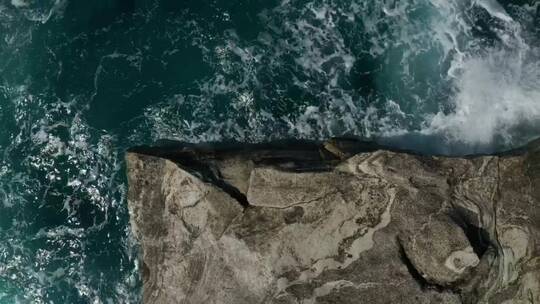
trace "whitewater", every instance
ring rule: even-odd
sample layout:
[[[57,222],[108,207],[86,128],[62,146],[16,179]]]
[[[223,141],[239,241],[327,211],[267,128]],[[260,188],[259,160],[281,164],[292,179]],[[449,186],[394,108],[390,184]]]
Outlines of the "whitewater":
[[[258,142],[287,138],[322,140],[336,136],[352,136],[422,153],[453,155],[488,153],[516,148],[540,136],[540,2],[532,0],[370,0],[238,0],[234,1],[114,0],[88,1],[62,0],[0,0],[0,303],[139,303],[140,281],[136,243],[131,236],[127,209],[124,152],[129,147],[154,143],[164,139],[195,142],[227,141]]]

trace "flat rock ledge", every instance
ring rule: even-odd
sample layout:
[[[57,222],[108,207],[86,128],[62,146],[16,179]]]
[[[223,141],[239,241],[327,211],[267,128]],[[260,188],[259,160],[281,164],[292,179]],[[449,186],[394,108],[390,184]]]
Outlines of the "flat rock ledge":
[[[128,201],[133,232],[140,244],[144,303],[222,304],[407,303],[540,303],[540,142],[534,142],[522,149],[498,155],[454,158],[416,155],[404,152],[385,150],[375,145],[348,139],[334,139],[322,143],[293,141],[256,145],[202,145],[176,144],[158,148],[137,147],[127,153]]]

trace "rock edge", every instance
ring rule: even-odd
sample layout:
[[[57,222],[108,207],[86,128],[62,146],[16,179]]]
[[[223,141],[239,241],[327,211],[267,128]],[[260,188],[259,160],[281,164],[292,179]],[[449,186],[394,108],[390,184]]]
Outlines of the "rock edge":
[[[144,303],[303,303],[540,303],[540,143],[536,141],[524,148],[492,156],[471,156],[458,158],[416,155],[402,151],[390,151],[376,145],[349,139],[334,139],[322,143],[294,141],[255,145],[204,145],[176,144],[158,148],[142,147],[133,149],[126,154],[129,189],[128,200],[132,229],[141,246],[141,262]]]

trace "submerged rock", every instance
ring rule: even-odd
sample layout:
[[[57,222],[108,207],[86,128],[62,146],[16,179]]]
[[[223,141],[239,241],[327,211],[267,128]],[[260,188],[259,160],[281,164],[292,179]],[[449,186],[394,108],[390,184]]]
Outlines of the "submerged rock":
[[[158,148],[135,148],[127,154],[129,189],[128,200],[133,231],[140,243],[144,303],[269,303],[281,304],[336,303],[538,303],[540,299],[540,145],[532,143],[528,148],[503,155],[455,158],[423,156],[384,150],[374,145],[350,140],[333,140],[320,144],[309,142],[288,142],[246,146],[176,145]]]

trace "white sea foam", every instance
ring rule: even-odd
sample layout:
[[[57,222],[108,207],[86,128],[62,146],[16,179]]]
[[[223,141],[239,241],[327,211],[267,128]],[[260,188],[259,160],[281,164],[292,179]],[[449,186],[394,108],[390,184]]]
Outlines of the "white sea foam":
[[[259,15],[265,26],[256,42],[243,40],[234,30],[227,30],[223,43],[216,46],[213,53],[206,52],[207,61],[219,68],[212,77],[199,83],[200,96],[185,96],[180,94],[166,103],[150,107],[144,114],[155,139],[164,138],[196,141],[219,140],[227,138],[250,141],[258,141],[287,136],[318,139],[347,134],[369,137],[389,137],[417,133],[442,138],[445,144],[458,141],[465,145],[486,144],[497,139],[511,144],[523,124],[534,125],[538,117],[538,68],[538,57],[531,56],[530,46],[521,37],[521,26],[494,0],[459,1],[426,0],[393,2],[379,1],[311,1],[299,6],[295,1],[282,1],[278,6]],[[371,55],[372,60],[381,60],[381,66],[373,73],[379,96],[362,96],[346,85],[358,56]],[[500,41],[490,46],[483,45],[482,38],[474,37],[472,8],[483,9],[500,23],[491,22]],[[301,106],[292,109],[292,114],[277,117],[265,108],[264,103],[277,104],[288,98],[287,92],[292,86],[311,95],[310,99],[297,101]],[[342,24],[358,27],[369,40],[365,47],[346,43]],[[208,123],[218,99],[229,100],[234,111],[224,112]],[[170,113],[185,113],[186,105],[197,105],[191,115],[179,117]],[[276,77],[279,82],[261,83],[261,75]],[[280,75],[284,70],[291,81],[283,84]],[[257,90],[272,85],[272,90]]]
[[[0,232],[0,251],[9,256],[0,267],[0,275],[19,288],[17,296],[10,290],[5,296],[0,293],[1,299],[24,303],[50,303],[51,295],[60,292],[79,292],[79,298],[89,302],[99,302],[102,295],[93,269],[88,270],[88,263],[92,263],[92,252],[87,249],[87,239],[118,218],[109,219],[108,214],[114,210],[117,217],[122,211],[122,205],[116,200],[122,200],[125,194],[122,183],[114,177],[119,171],[119,156],[114,147],[114,139],[105,134],[98,136],[92,134],[92,130],[81,117],[77,102],[64,103],[60,102],[50,103],[37,96],[30,94],[26,86],[4,87],[13,106],[14,119],[18,122],[10,147],[1,147],[3,157],[0,161],[0,196],[2,212],[12,209],[11,223],[6,222]],[[58,207],[56,216],[66,216],[62,225],[44,226],[37,232],[29,230],[43,211]],[[134,272],[114,283],[119,293],[115,297],[115,302],[129,301],[134,303],[139,295],[126,292],[132,289]],[[90,207],[95,217],[89,227],[81,228],[81,218],[89,215],[82,214],[80,208],[83,203]],[[136,256],[127,239],[118,239],[128,259]],[[58,189],[62,189],[63,210],[51,197],[59,196]],[[44,245],[37,250],[27,246],[28,242],[37,242]],[[25,168],[25,172],[20,172],[19,166]]]
[[[11,5],[19,9],[23,10],[23,14],[28,20],[37,22],[46,23],[53,17],[61,17],[68,3],[68,0],[11,0]]]
[[[514,136],[514,132],[521,125],[536,129],[540,126],[540,66],[538,61],[529,62],[521,60],[513,54],[506,51],[499,50],[490,52],[486,55],[471,58],[465,61],[463,74],[456,81],[458,91],[452,100],[454,107],[451,113],[440,112],[428,120],[428,126],[423,132],[427,134],[440,133],[446,135],[448,140],[470,144],[487,144],[499,138],[510,144]]]
[[[0,266],[0,276],[9,277],[23,288],[19,302],[44,302],[49,291],[59,288],[59,282],[77,290],[87,302],[120,302],[137,297],[129,294],[136,281],[137,267],[114,283],[115,299],[100,298],[99,279],[89,277],[86,264],[93,262],[86,241],[108,223],[122,217],[126,189],[117,176],[122,173],[119,145],[147,143],[165,138],[196,142],[233,139],[241,141],[263,141],[286,137],[317,139],[349,134],[373,138],[402,136],[414,139],[412,148],[423,150],[422,141],[425,137],[436,138],[436,145],[460,145],[465,153],[472,151],[466,145],[488,144],[496,140],[511,143],[526,137],[522,131],[538,131],[540,112],[540,74],[538,41],[530,41],[517,17],[493,0],[438,0],[392,1],[316,0],[312,1],[285,1],[260,13],[261,31],[256,39],[244,39],[240,30],[228,29],[218,33],[207,31],[200,20],[176,20],[159,44],[167,47],[166,56],[177,56],[184,45],[198,45],[211,72],[193,82],[189,90],[166,88],[162,102],[147,106],[142,115],[129,122],[134,130],[121,142],[114,134],[94,129],[85,121],[89,100],[107,85],[102,79],[108,65],[129,64],[135,72],[144,70],[148,59],[154,60],[151,46],[137,49],[138,43],[132,40],[133,49],[107,49],[95,67],[94,86],[86,96],[78,96],[68,103],[42,99],[40,94],[29,94],[29,83],[4,88],[14,109],[13,118],[17,123],[11,146],[4,150],[0,166],[0,197],[3,209],[12,212],[26,208],[45,211],[47,195],[56,196],[61,188],[62,198],[53,200],[66,222],[55,227],[44,227],[31,241],[46,241],[59,249],[46,248],[36,253],[25,247],[31,215],[15,214],[9,230],[3,231],[0,251],[10,253],[10,263]],[[49,1],[38,10],[33,7],[36,1],[14,0],[17,10],[38,21],[47,22],[53,16],[60,16],[61,1]],[[31,43],[31,31],[22,27],[0,34],[13,55]],[[474,35],[473,8],[485,11],[491,18],[488,23],[497,38],[487,43]],[[91,204],[95,222],[81,230],[82,207]],[[376,92],[359,92],[356,70],[361,70],[362,81],[369,81]],[[120,240],[130,265],[136,265],[129,238]],[[537,6],[524,6],[523,14],[533,16]],[[22,164],[12,162],[9,157],[24,153]],[[153,12],[145,12],[144,21],[152,23]],[[37,266],[31,267],[26,261],[35,258]],[[47,273],[40,270],[48,267],[59,271]],[[7,22],[2,14],[1,26]]]
[[[513,22],[513,19],[508,14],[502,6],[502,5],[497,2],[497,0],[477,0],[474,2],[478,5],[482,7],[489,12],[489,14],[506,22]]]
[[[23,0],[11,0],[11,4],[16,7],[18,8],[25,7],[29,6],[29,3]]]
[[[500,40],[501,44],[476,52],[472,51],[460,59],[452,69],[453,82],[457,90],[450,100],[452,107],[451,111],[441,111],[432,116],[427,118],[422,134],[431,134],[442,135],[449,141],[470,145],[488,145],[495,142],[501,142],[506,145],[521,144],[526,140],[539,134],[540,126],[540,53],[536,47],[528,44],[522,36],[522,28],[520,24],[512,19],[496,1],[476,1],[494,17],[503,21],[502,28],[495,31]]]

